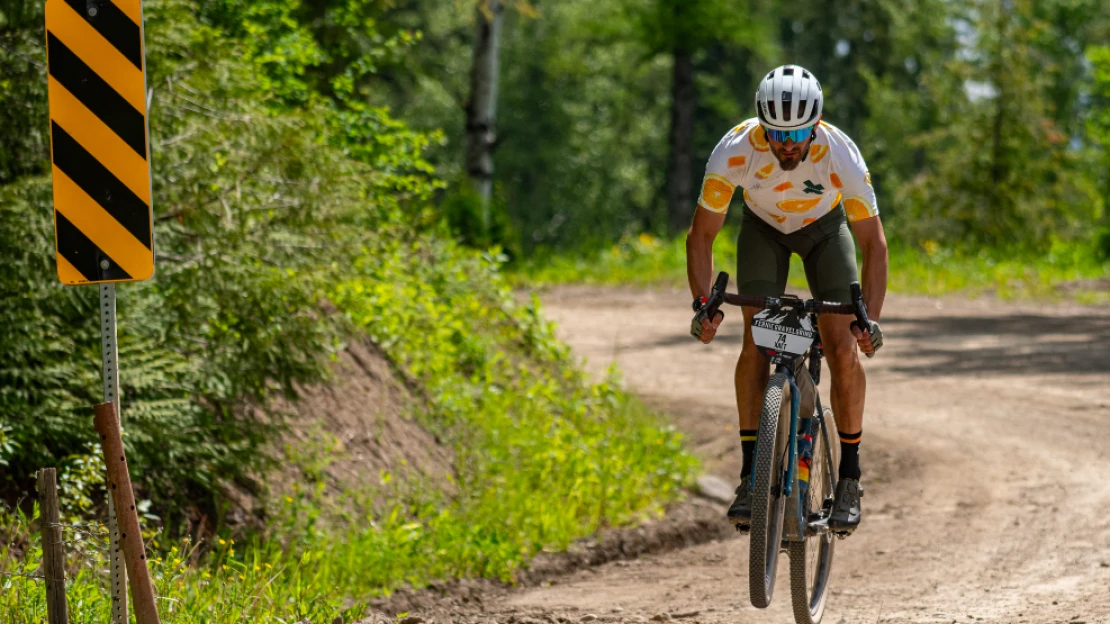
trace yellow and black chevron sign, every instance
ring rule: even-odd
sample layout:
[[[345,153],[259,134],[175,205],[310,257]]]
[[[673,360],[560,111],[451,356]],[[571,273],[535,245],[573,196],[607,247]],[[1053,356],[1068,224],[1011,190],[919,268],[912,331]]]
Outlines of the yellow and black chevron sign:
[[[141,0],[46,0],[46,23],[57,263],[59,279],[66,284],[148,280],[154,273],[151,194]]]

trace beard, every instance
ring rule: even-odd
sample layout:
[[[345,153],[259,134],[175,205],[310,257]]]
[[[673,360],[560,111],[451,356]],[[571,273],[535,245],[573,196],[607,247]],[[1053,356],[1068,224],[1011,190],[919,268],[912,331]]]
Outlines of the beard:
[[[786,162],[780,159],[778,159],[781,169],[785,171],[791,171],[795,169],[799,166],[802,161],[799,157]]]
[[[799,147],[794,157],[787,160],[784,160],[781,154],[783,150],[776,150],[772,145],[772,152],[780,166],[785,171],[791,171],[797,168],[803,162],[804,157],[812,143],[812,139],[808,139],[805,144]]]

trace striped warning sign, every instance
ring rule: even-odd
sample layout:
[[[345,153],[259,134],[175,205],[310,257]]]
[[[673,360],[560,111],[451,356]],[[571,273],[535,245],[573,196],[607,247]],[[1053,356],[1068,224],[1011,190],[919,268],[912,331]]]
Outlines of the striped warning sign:
[[[48,82],[58,277],[65,285],[148,280],[154,273],[151,194],[141,0],[46,0]]]

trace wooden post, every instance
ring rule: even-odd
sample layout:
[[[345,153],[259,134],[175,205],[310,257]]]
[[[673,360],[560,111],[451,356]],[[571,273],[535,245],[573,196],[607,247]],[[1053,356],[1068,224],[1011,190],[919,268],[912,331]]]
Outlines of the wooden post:
[[[65,590],[65,553],[62,530],[60,523],[59,501],[56,484],[56,472],[54,468],[45,468],[38,472],[38,487],[41,515],[41,533],[43,557],[43,568],[46,585],[48,624],[68,624],[68,608]]]
[[[114,501],[120,535],[119,542],[122,550],[130,585],[133,608],[137,624],[156,624],[160,623],[145,554],[145,546],[143,542],[118,419],[112,401],[95,405],[94,425],[98,433],[107,469],[109,493]]]

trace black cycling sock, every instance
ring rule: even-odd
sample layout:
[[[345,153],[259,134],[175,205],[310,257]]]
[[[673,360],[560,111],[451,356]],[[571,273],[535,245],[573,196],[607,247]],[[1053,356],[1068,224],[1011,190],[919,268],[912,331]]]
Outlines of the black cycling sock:
[[[742,452],[742,465],[741,478],[751,475],[752,465],[752,461],[757,438],[758,430],[745,430],[741,429],[740,432]]]
[[[859,463],[859,448],[862,432],[852,433],[846,433],[842,432],[839,434],[841,454],[839,468],[839,474],[840,478],[850,478],[859,480],[861,475]]]

